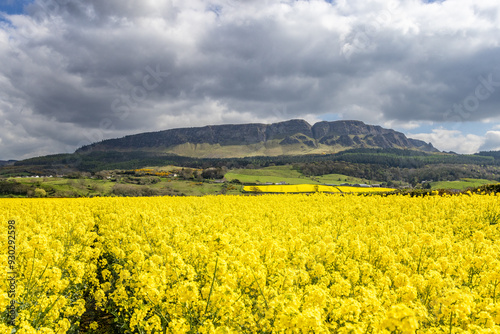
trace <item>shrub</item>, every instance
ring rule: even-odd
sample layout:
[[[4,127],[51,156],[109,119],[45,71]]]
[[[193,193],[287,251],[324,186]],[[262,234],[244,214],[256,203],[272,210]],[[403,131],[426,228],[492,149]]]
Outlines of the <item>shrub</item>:
[[[46,197],[47,195],[46,191],[45,190],[40,188],[36,188],[34,191],[34,196],[37,197]]]

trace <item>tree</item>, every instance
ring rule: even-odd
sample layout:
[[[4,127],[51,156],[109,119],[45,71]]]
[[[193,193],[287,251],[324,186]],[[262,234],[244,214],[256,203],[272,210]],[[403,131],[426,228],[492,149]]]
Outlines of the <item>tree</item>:
[[[37,197],[46,197],[46,195],[47,195],[45,190],[40,188],[36,188],[34,191],[34,196]]]
[[[186,169],[184,168],[180,171],[179,176],[182,178],[186,180],[194,178],[193,177],[193,171],[190,169]]]
[[[211,168],[204,169],[202,174],[203,178],[208,179],[222,179],[227,171],[227,168],[225,167],[219,167],[215,168],[213,167],[209,167]]]

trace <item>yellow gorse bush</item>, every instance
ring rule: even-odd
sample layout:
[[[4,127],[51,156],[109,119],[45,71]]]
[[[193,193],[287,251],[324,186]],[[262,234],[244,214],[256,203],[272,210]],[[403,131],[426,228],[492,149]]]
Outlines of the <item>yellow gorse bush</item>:
[[[491,221],[491,216],[500,214],[500,196],[478,195],[411,197],[398,195],[385,197],[371,196],[313,194],[309,195],[268,195],[249,197],[236,196],[77,199],[2,200],[0,217],[3,221],[16,220],[18,235],[17,333],[76,333],[88,299],[113,316],[119,329],[133,333],[473,333],[500,333],[500,224]],[[4,311],[8,303],[6,282],[1,280],[0,305]],[[0,333],[10,333],[13,327],[8,324],[7,313],[2,313]],[[94,321],[86,331],[91,332],[99,326]],[[1,256],[6,259],[6,247],[2,247]]]

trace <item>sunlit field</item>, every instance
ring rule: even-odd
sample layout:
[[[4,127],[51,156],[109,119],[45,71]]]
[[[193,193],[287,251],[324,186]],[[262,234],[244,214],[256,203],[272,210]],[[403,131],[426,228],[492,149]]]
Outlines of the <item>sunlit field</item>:
[[[442,197],[364,196],[341,194],[291,195],[65,199],[6,199],[0,201],[0,216],[4,229],[1,256],[4,267],[0,284],[0,333],[52,333],[400,333],[500,333],[500,196],[469,194]],[[8,262],[9,244],[9,231],[15,231],[15,260]]]
[[[392,188],[374,187],[365,187],[343,186],[335,186],[308,184],[299,184],[297,185],[267,185],[245,186],[243,188],[244,192],[264,193],[314,193],[318,192],[329,193],[362,193],[385,192],[391,192],[396,190]]]

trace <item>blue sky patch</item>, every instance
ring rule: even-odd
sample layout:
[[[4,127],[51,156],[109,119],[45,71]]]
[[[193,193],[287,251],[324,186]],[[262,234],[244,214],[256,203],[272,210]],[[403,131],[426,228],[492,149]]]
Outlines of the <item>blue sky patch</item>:
[[[31,0],[4,0],[0,2],[0,12],[2,12],[10,15],[23,14],[24,12],[24,7],[28,4],[34,2]]]

